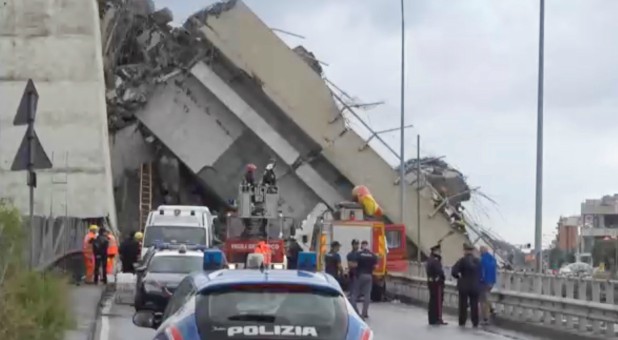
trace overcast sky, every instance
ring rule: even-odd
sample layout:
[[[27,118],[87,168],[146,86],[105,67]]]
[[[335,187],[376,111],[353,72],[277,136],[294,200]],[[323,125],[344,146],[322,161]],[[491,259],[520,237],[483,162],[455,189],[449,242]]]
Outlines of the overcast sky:
[[[535,153],[538,51],[538,0],[406,0],[407,69],[406,120],[416,128],[406,130],[406,157],[416,155],[416,134],[421,134],[421,156],[441,156],[468,176],[469,183],[498,202],[497,206],[481,199],[469,205],[469,210],[486,211],[489,216],[480,218],[484,224],[514,243],[534,242],[534,213]],[[547,233],[554,229],[559,215],[578,214],[582,200],[617,192],[618,146],[618,0],[546,0],[545,91],[545,171],[543,228]],[[290,45],[302,44],[330,66],[324,68],[327,77],[363,102],[386,101],[385,105],[361,113],[375,130],[397,127],[399,123],[399,97],[400,37],[399,0],[247,0],[248,5],[270,26],[305,36],[304,40],[280,34]],[[168,6],[174,13],[176,22],[183,22],[188,15],[214,1],[155,0],[158,7]],[[398,149],[399,136],[397,132],[383,137]]]

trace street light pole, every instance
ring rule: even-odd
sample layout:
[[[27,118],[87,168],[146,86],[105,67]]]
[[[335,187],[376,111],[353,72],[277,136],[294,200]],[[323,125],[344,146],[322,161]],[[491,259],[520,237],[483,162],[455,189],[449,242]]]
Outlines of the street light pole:
[[[536,271],[542,273],[542,207],[543,165],[543,87],[544,65],[544,27],[545,5],[545,0],[540,0],[540,7],[539,46],[538,81],[537,124],[537,140],[536,175],[536,193],[535,216],[535,249]]]
[[[400,105],[400,151],[399,155],[400,159],[400,221],[405,224],[405,191],[406,187],[405,174],[405,149],[404,145],[405,135],[405,13],[404,0],[401,0],[401,62]]]

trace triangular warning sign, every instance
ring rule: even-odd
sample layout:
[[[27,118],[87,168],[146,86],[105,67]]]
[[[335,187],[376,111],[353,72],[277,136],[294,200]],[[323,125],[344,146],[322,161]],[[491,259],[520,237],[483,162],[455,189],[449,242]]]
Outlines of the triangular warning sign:
[[[29,79],[24,90],[17,112],[14,118],[13,125],[17,126],[20,125],[27,125],[29,117],[28,106],[28,101],[32,99],[32,119],[34,120],[36,114],[38,103],[39,95],[37,91],[33,81]]]
[[[47,169],[52,168],[52,164],[50,160],[42,146],[36,132],[34,132],[34,139],[32,140],[33,154],[33,169]],[[27,139],[28,132],[26,131],[13,162],[11,168],[12,172],[13,171],[27,170],[29,164],[28,141],[28,137]]]

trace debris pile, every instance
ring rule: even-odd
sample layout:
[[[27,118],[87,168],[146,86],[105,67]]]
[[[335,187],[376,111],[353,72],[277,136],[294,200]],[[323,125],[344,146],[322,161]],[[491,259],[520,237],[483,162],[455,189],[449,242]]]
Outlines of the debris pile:
[[[420,169],[425,179],[437,190],[443,198],[448,198],[450,203],[455,206],[459,205],[463,202],[471,200],[471,189],[467,183],[464,175],[460,172],[451,166],[441,158],[431,157],[420,159]],[[418,163],[418,159],[410,159],[405,162],[405,173],[411,175],[414,179],[417,169]]]
[[[155,85],[183,71],[198,56],[202,44],[196,43],[200,38],[192,35],[183,27],[176,27],[172,24],[173,18],[172,12],[166,8],[156,11],[151,0],[108,0],[99,2],[100,6],[101,25],[106,86],[106,98],[108,111],[109,129],[115,131],[129,125],[135,120],[134,113],[146,103]]]

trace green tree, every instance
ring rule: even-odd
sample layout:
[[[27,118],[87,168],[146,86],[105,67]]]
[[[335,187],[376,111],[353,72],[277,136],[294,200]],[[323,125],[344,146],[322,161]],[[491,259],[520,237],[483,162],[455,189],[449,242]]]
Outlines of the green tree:
[[[566,256],[565,252],[560,249],[556,247],[553,247],[549,252],[549,265],[551,269],[559,269],[566,261],[565,255]]]
[[[600,263],[604,263],[606,267],[606,270],[611,270],[615,272],[615,263],[617,248],[617,240],[597,240],[594,245],[592,252],[592,257],[594,266],[598,266]]]

